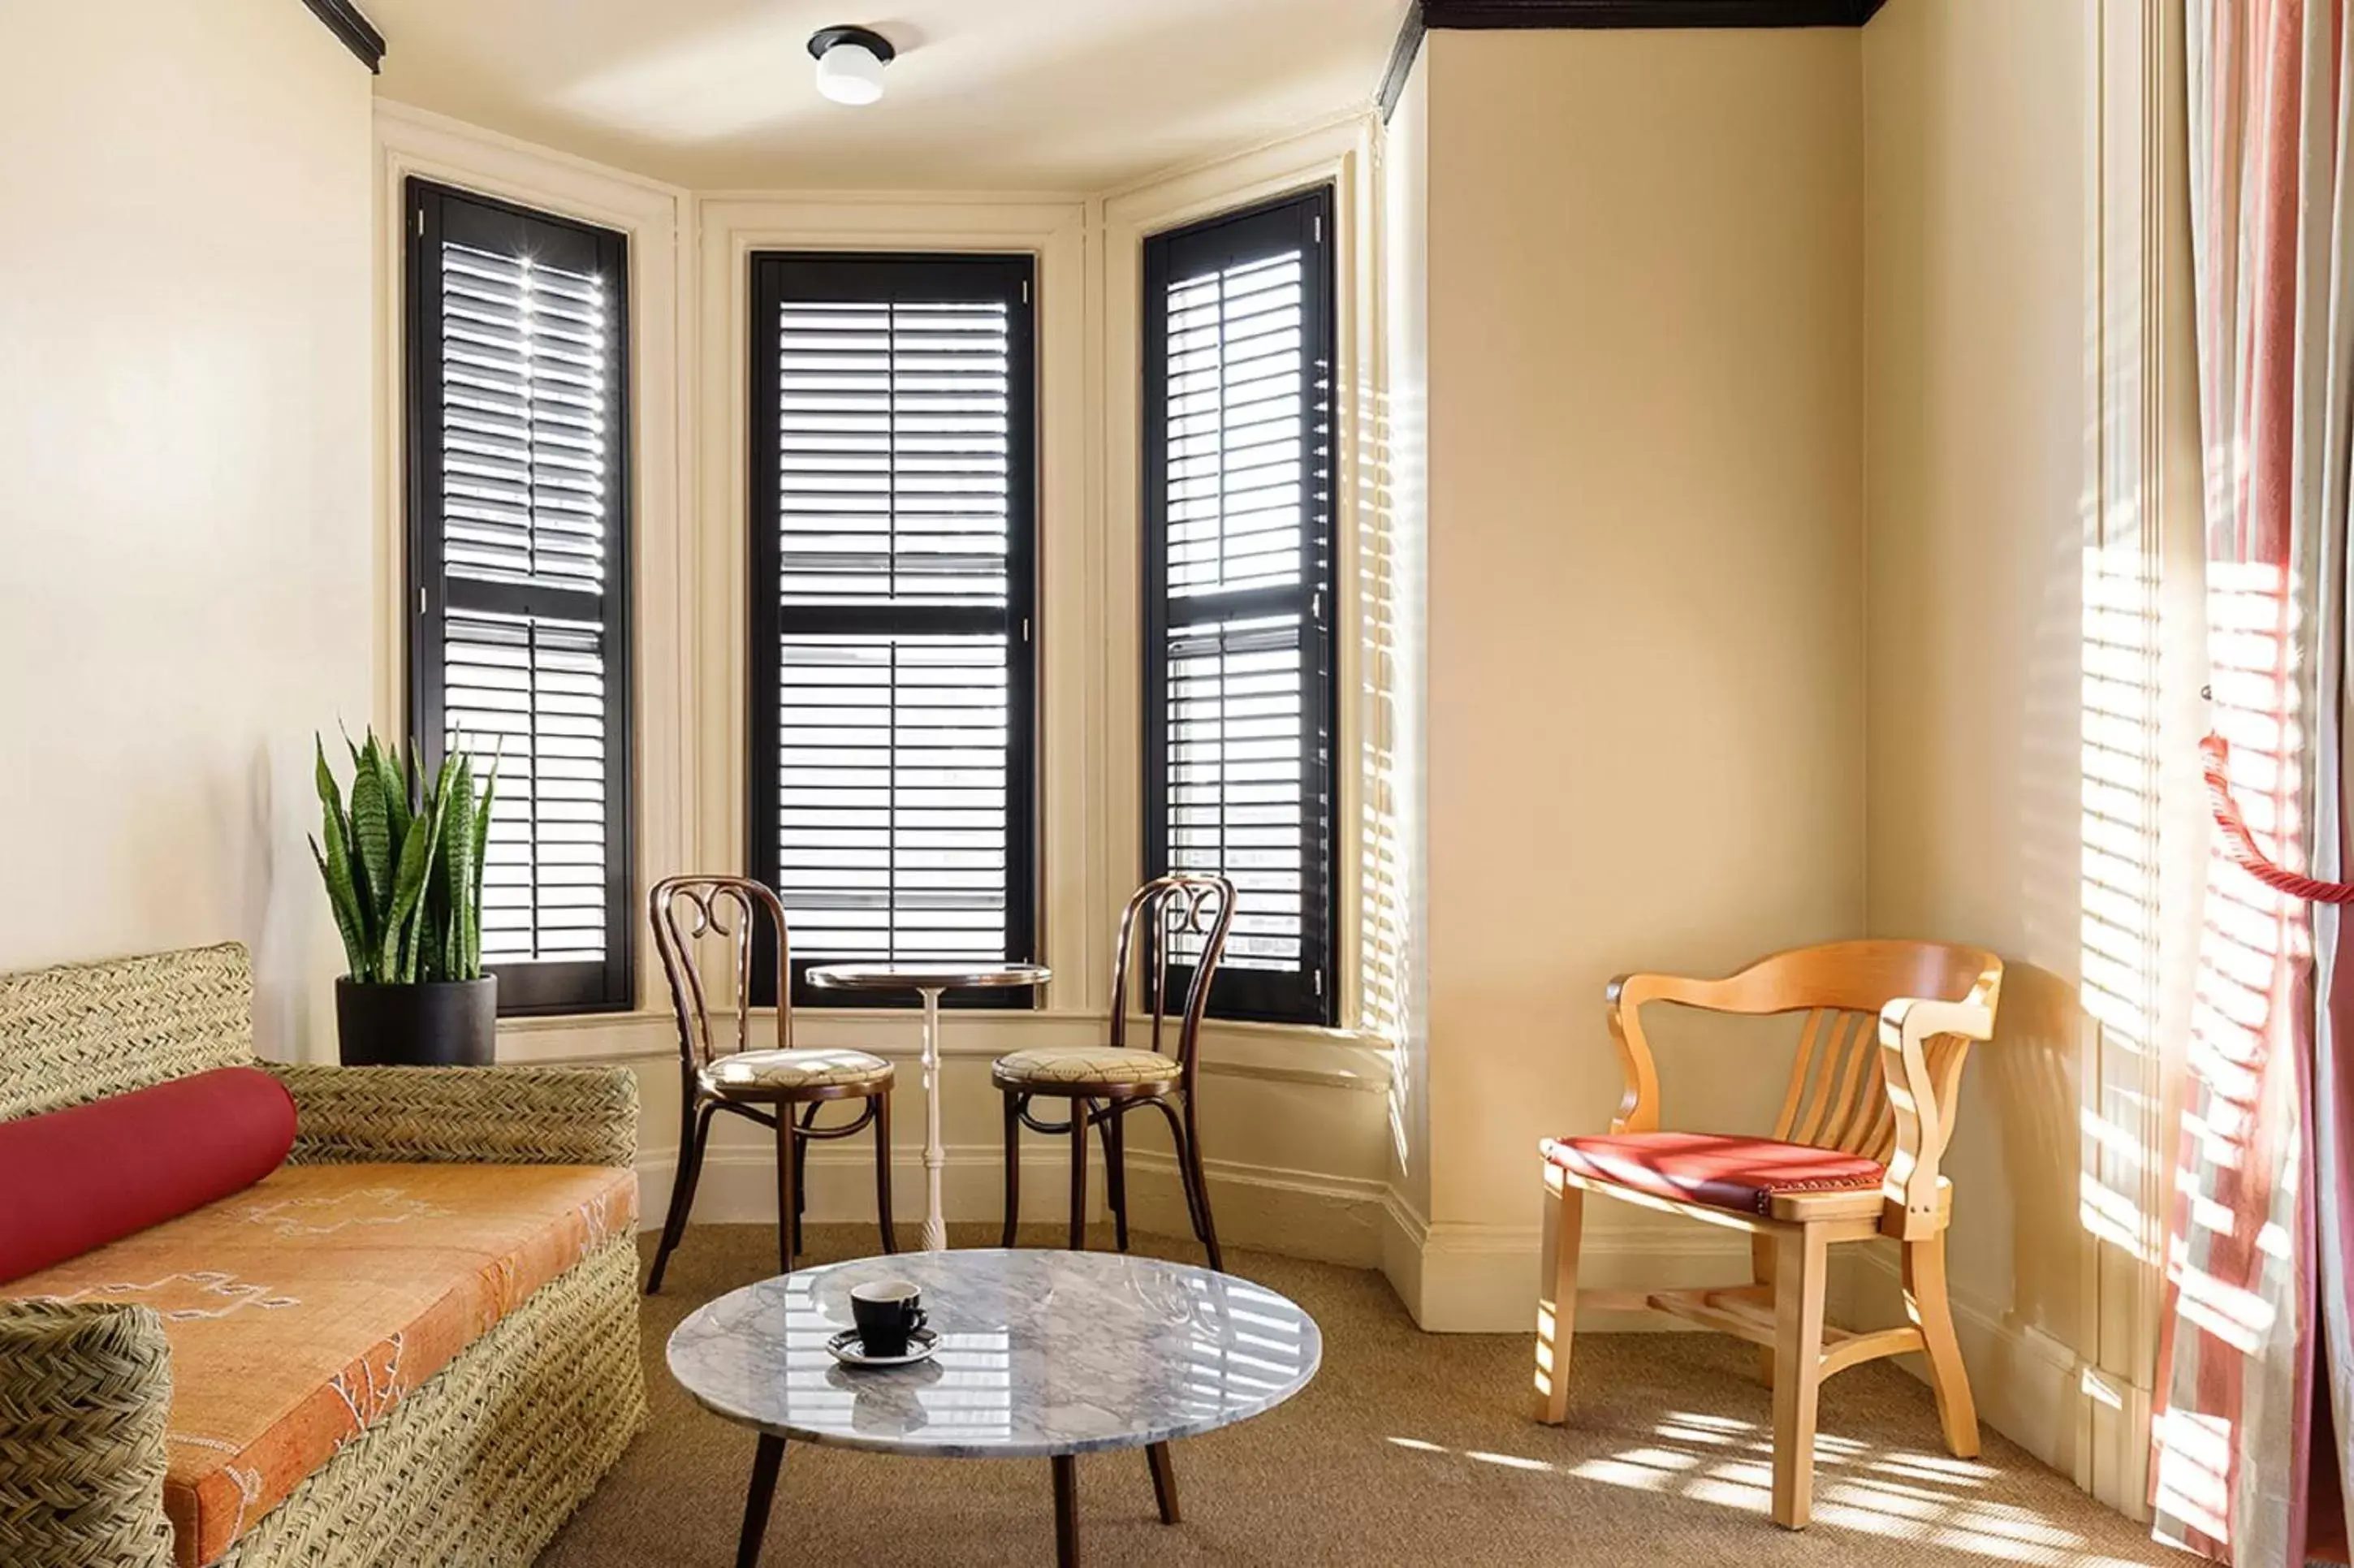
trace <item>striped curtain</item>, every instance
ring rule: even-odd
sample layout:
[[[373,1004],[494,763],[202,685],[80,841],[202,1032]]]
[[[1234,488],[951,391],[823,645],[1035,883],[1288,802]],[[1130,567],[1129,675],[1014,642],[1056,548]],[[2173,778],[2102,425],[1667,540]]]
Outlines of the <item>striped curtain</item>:
[[[2186,0],[2190,144],[2212,726],[2232,744],[2233,784],[2252,825],[2277,861],[2334,879],[2341,869],[2348,444],[2354,274],[2348,249],[2345,0]],[[2158,1536],[2223,1563],[2290,1568],[2305,1561],[2318,1372],[2339,1435],[2354,1429],[2347,1266],[2354,1232],[2354,1153],[2340,1101],[2354,1091],[2354,1072],[2338,1059],[2354,1013],[2338,1025],[2338,989],[2354,982],[2354,965],[2340,964],[2337,913],[2274,895],[2218,853],[2209,863],[2195,1005],[2168,1237],[2151,1489]]]

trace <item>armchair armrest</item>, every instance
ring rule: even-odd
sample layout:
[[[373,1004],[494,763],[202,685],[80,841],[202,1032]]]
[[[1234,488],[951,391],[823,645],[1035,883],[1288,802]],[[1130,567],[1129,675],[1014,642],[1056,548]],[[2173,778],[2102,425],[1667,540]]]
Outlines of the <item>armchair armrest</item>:
[[[56,1564],[67,1568],[170,1568],[174,1535],[163,1503],[171,1378],[168,1346],[159,1316],[148,1307],[0,1299],[0,1563]]]
[[[1657,1131],[1659,1125],[1659,1089],[1656,1063],[1640,1022],[1640,1007],[1649,1001],[1665,1001],[1725,1011],[1739,1011],[1739,979],[1714,980],[1659,974],[1637,973],[1616,977],[1606,990],[1606,1003],[1611,1033],[1619,1052],[1627,1088],[1610,1127],[1613,1134]]]
[[[1983,1042],[1993,1035],[1994,1009],[1978,999],[1959,1002],[1901,997],[1887,1002],[1880,1013],[1879,1033],[1885,1086],[1894,1126],[1894,1147],[1885,1181],[1886,1208],[1883,1228],[1887,1234],[1909,1237],[1938,1229],[1940,1160],[1952,1134],[1953,1108],[1949,1102],[1959,1075],[1960,1054],[1949,1054],[1945,1082],[1939,1083],[1926,1054],[1928,1042],[1942,1035]]]
[[[297,1107],[298,1130],[292,1159],[295,1163],[392,1162],[632,1165],[637,1152],[638,1096],[635,1076],[628,1068],[488,1067],[406,1067],[269,1065],[289,1088]]]

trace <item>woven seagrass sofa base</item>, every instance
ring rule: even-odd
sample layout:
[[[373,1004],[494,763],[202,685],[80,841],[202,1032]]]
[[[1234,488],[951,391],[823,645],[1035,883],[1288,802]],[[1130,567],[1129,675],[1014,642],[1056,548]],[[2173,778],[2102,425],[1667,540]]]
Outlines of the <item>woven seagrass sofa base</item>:
[[[634,1079],[625,1071],[295,1067],[275,1067],[296,1104],[296,1145],[286,1167],[257,1186],[0,1289],[0,1563],[58,1568],[322,1568],[325,1565],[528,1564],[643,1426],[646,1408],[637,1341]],[[0,1120],[40,1113],[219,1066],[250,1064],[250,980],[241,948],[219,948],[0,977]],[[264,1322],[294,1323],[319,1313],[276,1360],[248,1365],[271,1345]],[[228,1444],[205,1435],[227,1412],[249,1415]],[[267,1292],[262,1277],[304,1280],[307,1287]]]

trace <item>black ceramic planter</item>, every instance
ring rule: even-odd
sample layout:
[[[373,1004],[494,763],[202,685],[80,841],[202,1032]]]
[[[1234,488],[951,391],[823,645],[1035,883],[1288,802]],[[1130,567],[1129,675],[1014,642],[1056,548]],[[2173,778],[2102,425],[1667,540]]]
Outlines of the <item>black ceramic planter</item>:
[[[344,977],[336,982],[336,1006],[341,1062],[346,1065],[489,1065],[494,1059],[497,980],[493,975],[472,980],[412,984],[358,983]]]

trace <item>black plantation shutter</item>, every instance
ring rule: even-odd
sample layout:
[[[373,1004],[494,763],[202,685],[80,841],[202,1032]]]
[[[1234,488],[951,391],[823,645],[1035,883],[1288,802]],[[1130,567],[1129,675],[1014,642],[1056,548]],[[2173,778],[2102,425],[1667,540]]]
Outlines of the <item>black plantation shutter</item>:
[[[818,961],[1023,961],[1033,957],[1032,696],[1034,402],[1029,258],[762,253],[752,261],[751,874],[778,890],[790,928],[796,1001],[807,1001],[798,972]],[[1018,1006],[1013,992],[984,991],[963,999]],[[857,1000],[856,993],[829,992],[830,1006]]]
[[[1332,1015],[1331,647],[1334,314],[1329,188],[1149,238],[1144,253],[1144,853],[1147,872],[1223,871],[1238,887],[1237,916],[1212,994],[1212,1012],[1222,1017],[1329,1023]]]
[[[430,763],[458,747],[498,776],[484,878],[482,948],[485,964],[498,973],[502,1012],[597,1011],[631,1006],[628,824],[626,244],[622,236],[411,179],[408,185],[408,494],[413,614],[410,656],[411,730]]]

